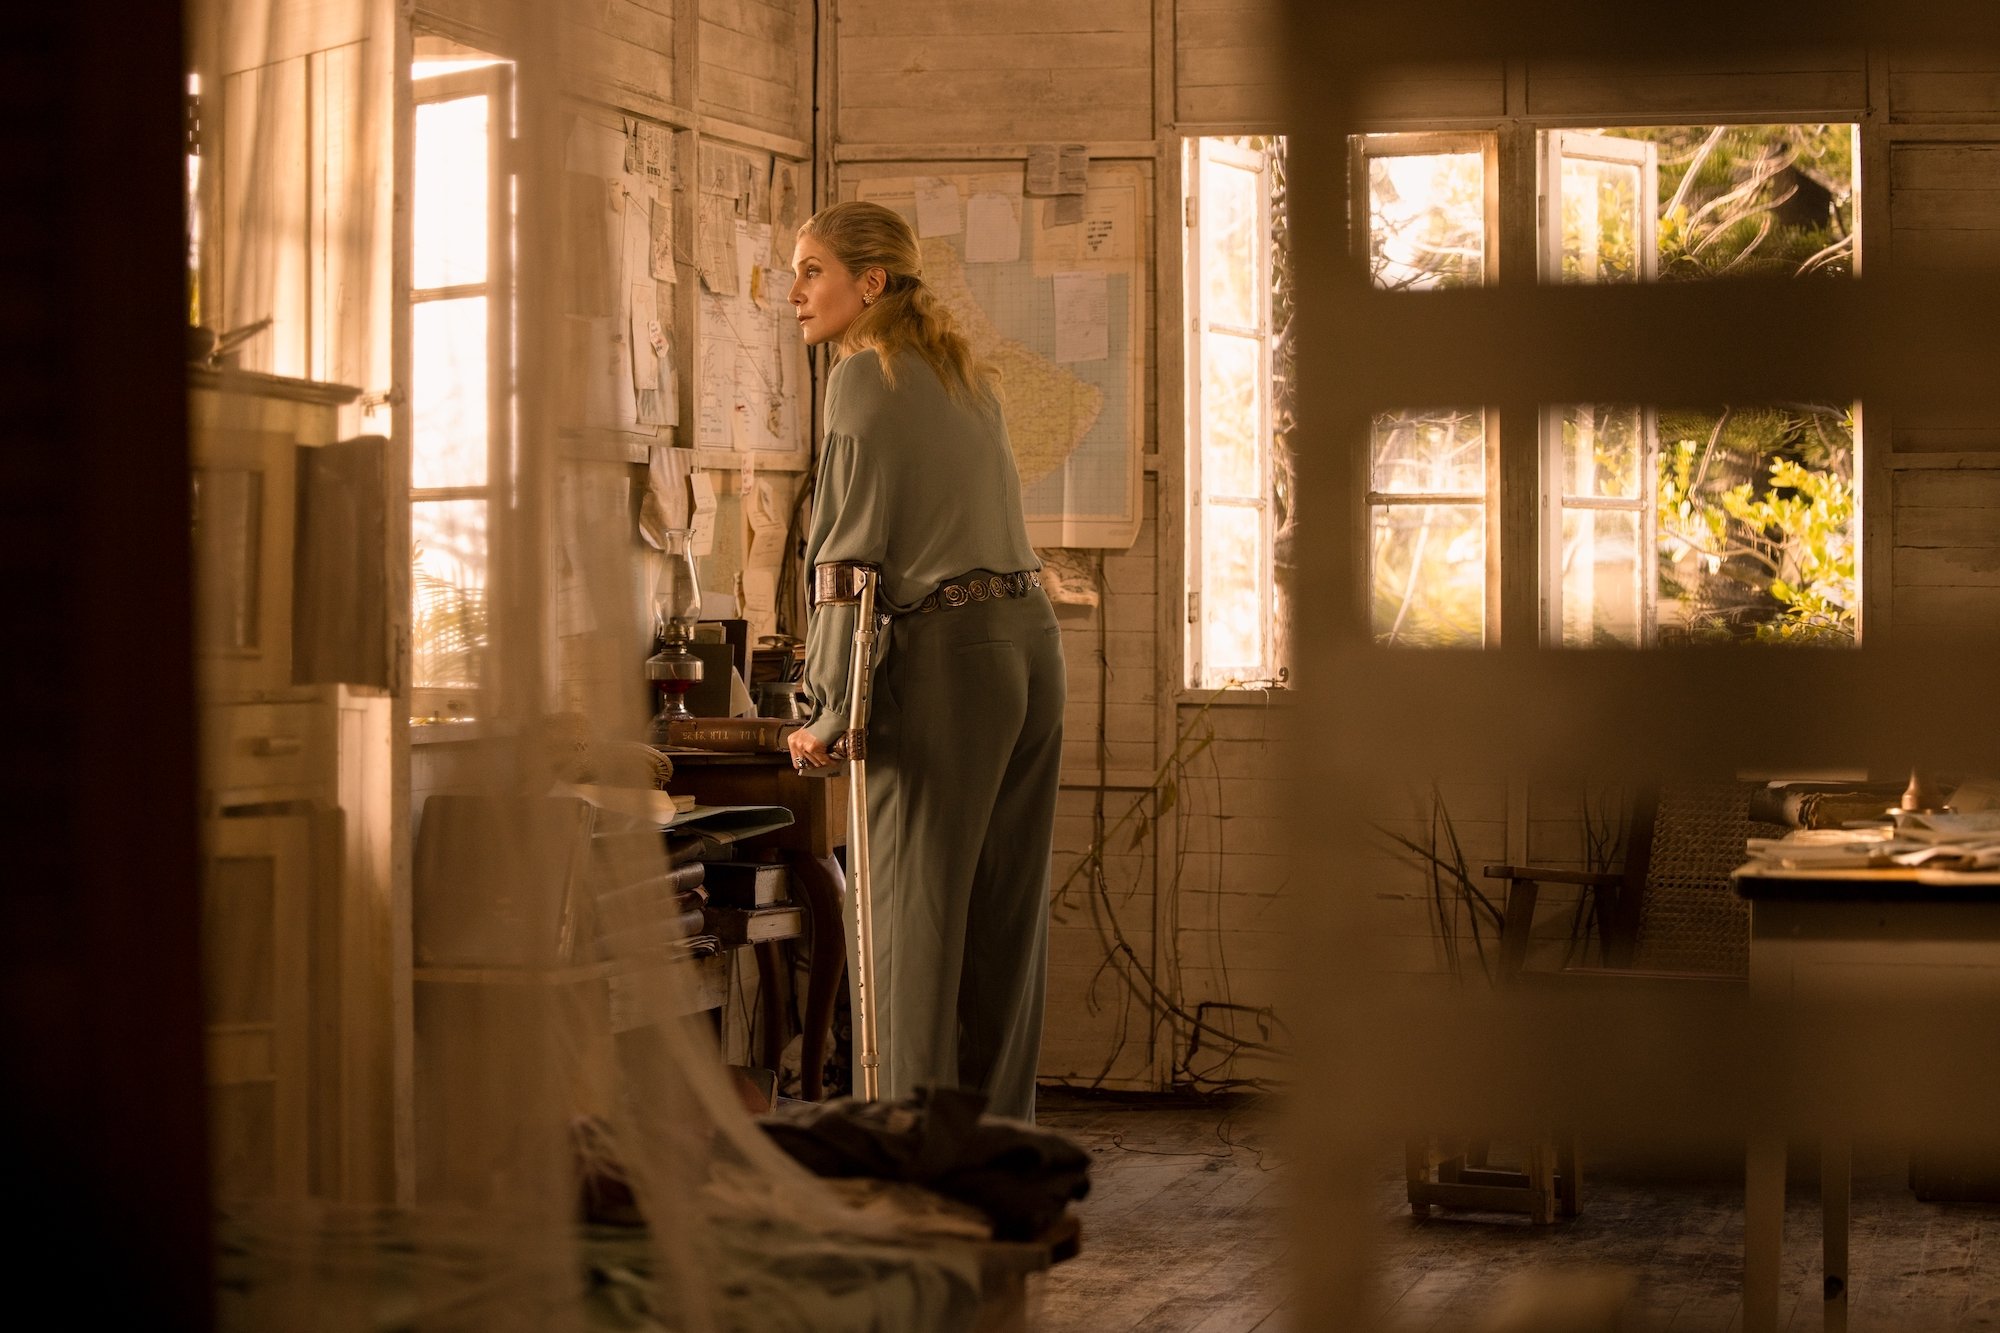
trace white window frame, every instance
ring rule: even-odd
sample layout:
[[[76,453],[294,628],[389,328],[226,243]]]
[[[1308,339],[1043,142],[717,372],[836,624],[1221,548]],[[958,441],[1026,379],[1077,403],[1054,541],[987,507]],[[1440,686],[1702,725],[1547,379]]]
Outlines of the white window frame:
[[[1560,647],[1564,641],[1563,519],[1566,512],[1590,511],[1636,513],[1638,551],[1657,551],[1657,410],[1649,404],[1642,409],[1637,497],[1597,497],[1566,494],[1563,485],[1563,416],[1572,405],[1555,405],[1544,408],[1540,420],[1541,504],[1539,573],[1543,616],[1541,643]],[[1568,160],[1598,161],[1637,167],[1640,173],[1639,200],[1652,201],[1658,198],[1657,151],[1649,141],[1617,138],[1590,131],[1557,129],[1543,132],[1537,186],[1540,272],[1543,283],[1559,284],[1562,272],[1562,164]],[[1655,282],[1658,270],[1658,215],[1653,207],[1639,209],[1637,251],[1640,283]],[[1658,577],[1640,577],[1637,610],[1641,646],[1652,646],[1657,640]]]
[[[487,97],[487,266],[480,282],[432,288],[415,287],[413,258],[405,260],[404,272],[413,276],[399,295],[413,314],[416,307],[432,301],[486,297],[486,401],[487,463],[484,485],[411,488],[412,512],[420,504],[471,500],[484,503],[487,554],[497,548],[512,467],[514,430],[513,319],[514,183],[512,173],[512,65],[499,61],[476,67],[413,77],[410,118],[405,130],[414,145],[418,106]],[[475,690],[412,686],[411,715],[417,717],[477,716],[479,705]],[[483,664],[482,686],[490,689],[494,660],[489,652]],[[402,379],[414,388],[414,356]]]
[[[1278,671],[1273,630],[1275,596],[1271,369],[1272,349],[1270,166],[1267,154],[1245,150],[1227,141],[1234,136],[1191,136],[1183,141],[1183,295],[1186,320],[1184,391],[1186,482],[1186,608],[1184,642],[1185,685],[1194,689],[1261,688],[1271,686]],[[1211,504],[1255,511],[1265,558],[1257,571],[1257,623],[1262,629],[1261,658],[1247,678],[1211,678],[1205,661],[1203,591],[1204,511]],[[1255,327],[1228,325],[1211,320],[1203,308],[1200,217],[1200,182],[1204,160],[1258,175],[1258,270],[1266,278],[1252,286],[1257,306]],[[1251,339],[1258,344],[1259,375],[1257,484],[1257,495],[1215,494],[1202,471],[1204,432],[1202,357],[1204,337],[1211,334]]]
[[[1534,563],[1538,614],[1531,630],[1540,645],[1562,645],[1561,521],[1565,508],[1638,511],[1642,550],[1657,546],[1657,411],[1644,407],[1640,498],[1569,496],[1561,492],[1561,408],[1546,408],[1532,418],[1535,437],[1530,445],[1504,439],[1511,417],[1496,404],[1484,410],[1487,436],[1485,646],[1497,646],[1502,632],[1502,567],[1524,561]],[[1369,234],[1366,156],[1465,150],[1475,145],[1486,155],[1486,284],[1500,282],[1502,215],[1522,193],[1534,205],[1533,248],[1517,247],[1541,273],[1560,272],[1560,227],[1550,225],[1550,189],[1560,189],[1560,162],[1565,155],[1636,161],[1642,149],[1620,148],[1640,142],[1543,122],[1513,121],[1501,125],[1360,135],[1352,150],[1351,232],[1358,256]],[[1186,600],[1182,695],[1228,693],[1227,682],[1205,681],[1201,658],[1202,512],[1200,381],[1199,153],[1205,137],[1190,134],[1183,141],[1184,413],[1185,533],[1183,571]],[[1501,454],[1517,457],[1522,447],[1536,448],[1542,485],[1537,489],[1535,537],[1501,529]],[[1869,592],[1868,530],[1888,519],[1865,511],[1857,499],[1854,539],[1857,546],[1857,632],[1863,634],[1885,594]],[[1469,503],[1478,497],[1375,494],[1362,475],[1364,526],[1376,503]],[[1641,584],[1642,644],[1657,643],[1659,583],[1654,577]],[[1644,280],[1658,277],[1657,215],[1647,213],[1640,251]],[[1860,498],[1871,492],[1868,431],[1857,430],[1854,485]],[[1751,120],[1715,119],[1712,124],[1789,124],[1818,117],[1775,115]],[[1533,164],[1533,182],[1499,176],[1502,160]],[[1857,170],[1854,193],[1857,225],[1868,208],[1869,181]],[[1657,197],[1657,162],[1643,164],[1643,197]],[[1526,136],[1529,150],[1514,155],[1502,145]],[[1264,570],[1264,609],[1270,609],[1271,570]],[[1264,461],[1268,502],[1269,456]],[[1865,261],[1857,249],[1855,271]],[[1599,123],[1626,123],[1614,116]]]
[[[1481,154],[1484,190],[1482,286],[1496,286],[1500,279],[1500,164],[1498,135],[1490,132],[1428,131],[1358,136],[1350,148],[1352,230],[1357,256],[1364,257],[1371,233],[1369,171],[1371,158],[1476,153]],[[1374,511],[1379,507],[1446,505],[1483,507],[1485,529],[1484,550],[1485,574],[1481,641],[1485,648],[1499,644],[1501,545],[1499,486],[1500,415],[1492,405],[1481,406],[1485,451],[1483,492],[1439,493],[1380,492],[1373,487],[1372,448],[1362,452],[1363,533],[1372,533]],[[1373,551],[1364,562],[1364,604],[1373,607]],[[1443,405],[1411,404],[1412,408]]]

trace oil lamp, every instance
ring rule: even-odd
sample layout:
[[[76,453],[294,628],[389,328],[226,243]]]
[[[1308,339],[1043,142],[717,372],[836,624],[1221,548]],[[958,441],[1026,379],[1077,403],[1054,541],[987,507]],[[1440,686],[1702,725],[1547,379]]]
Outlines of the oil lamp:
[[[646,662],[646,676],[659,694],[659,707],[649,727],[648,742],[657,746],[670,743],[668,732],[674,722],[693,720],[684,696],[703,676],[702,663],[689,647],[700,611],[700,594],[688,529],[670,529],[663,531],[654,598],[657,650]]]

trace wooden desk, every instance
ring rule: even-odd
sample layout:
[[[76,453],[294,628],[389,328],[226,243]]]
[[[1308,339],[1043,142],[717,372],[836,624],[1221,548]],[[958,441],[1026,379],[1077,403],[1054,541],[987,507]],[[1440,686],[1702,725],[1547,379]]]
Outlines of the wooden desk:
[[[2000,873],[1961,874],[1914,870],[1785,870],[1753,865],[1735,872],[1735,890],[1751,903],[1750,982],[1753,994],[1766,998],[1807,999],[1871,990],[1890,994],[1918,982],[1930,988],[1948,974],[1956,987],[1973,987],[1989,997],[2000,992]],[[1775,1333],[1778,1323],[1786,1163],[1786,1137],[1778,1132],[1753,1137],[1746,1151],[1744,1333]],[[1823,1327],[1846,1329],[1851,1142],[1830,1137],[1822,1143],[1821,1177],[1824,1289]]]
[[[794,771],[788,754],[742,754],[673,750],[674,775],[668,786],[677,795],[690,795],[703,805],[776,805],[792,811],[793,825],[758,837],[761,845],[780,850],[810,914],[807,994],[803,1018],[801,1065],[803,1099],[816,1102],[824,1096],[823,1074],[836,996],[845,976],[844,877],[833,850],[845,845],[848,816],[848,783],[844,777],[802,777]],[[768,1016],[778,1013],[780,950],[773,942],[757,944],[761,998]],[[771,1046],[779,1025],[766,1021],[766,1060],[775,1068],[776,1056]]]

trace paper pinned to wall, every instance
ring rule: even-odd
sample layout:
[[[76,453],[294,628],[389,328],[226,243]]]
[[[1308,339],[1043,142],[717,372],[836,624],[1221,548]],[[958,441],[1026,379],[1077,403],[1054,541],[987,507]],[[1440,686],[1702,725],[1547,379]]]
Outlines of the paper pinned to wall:
[[[735,248],[737,272],[737,284],[734,290],[748,295],[753,300],[761,304],[763,282],[761,272],[764,258],[769,254],[771,246],[769,223],[737,223],[735,234]]]
[[[778,302],[769,300],[761,307],[748,300],[705,293],[701,299],[699,332],[703,397],[699,443],[707,447],[794,453],[799,448],[799,395],[787,391],[787,354],[779,332]]]
[[[1022,199],[1018,193],[1010,195],[991,191],[974,194],[967,203],[965,257],[968,262],[1012,262],[1020,259]]]
[[[775,267],[789,270],[798,227],[804,222],[805,190],[803,178],[803,164],[774,158],[771,182],[769,213],[772,247],[770,261]]]
[[[1032,256],[1041,274],[1076,267],[1082,252],[1082,229],[1080,225],[1058,223],[1055,216],[1060,199],[1040,199],[1033,203],[1039,214],[1039,225],[1028,229]]]
[[[783,569],[792,504],[796,493],[796,482],[790,478],[746,469],[742,511],[751,535],[743,572],[744,609],[753,643],[758,637],[776,633],[777,586]]]
[[[1061,364],[1105,360],[1109,353],[1108,278],[1104,271],[1058,272],[1054,278],[1055,345],[1053,359]]]
[[[702,284],[711,292],[723,295],[734,295],[738,290],[738,263],[736,251],[736,235],[737,219],[731,201],[726,197],[703,193],[698,200],[697,236],[697,258]]]
[[[662,126],[643,121],[637,124],[635,135],[638,146],[638,161],[635,168],[639,173],[655,181],[665,181],[671,176],[670,159],[671,131]]]
[[[1136,240],[1138,225],[1131,199],[1123,194],[1115,194],[1090,204],[1083,219],[1083,257],[1085,261],[1127,262],[1137,258]]]
[[[957,185],[949,179],[936,177],[918,177],[916,181],[917,230],[921,238],[959,233],[964,227],[961,211],[961,198]]]
[[[621,223],[621,281],[628,289],[633,283],[652,280],[653,246],[651,215],[655,206],[655,190],[639,175],[620,176],[622,218]]]
[[[650,452],[646,493],[642,498],[639,520],[640,535],[654,549],[664,549],[664,531],[690,528],[693,511],[689,485],[693,450],[655,446]]]
[[[729,200],[735,215],[748,221],[767,222],[771,221],[772,161],[770,155],[732,147],[710,140],[701,143],[698,165],[698,193]]]
[[[763,295],[763,303],[780,310],[788,305],[793,276],[790,270],[777,267],[768,267],[761,270],[761,284]]]
[[[692,506],[690,520],[690,550],[693,555],[704,558],[713,552],[715,534],[717,499],[712,478],[704,471],[695,470],[689,474],[689,487]]]
[[[1055,196],[1053,213],[1045,214],[1045,222],[1052,218],[1055,226],[1080,222],[1084,215],[1084,199],[1088,186],[1088,152],[1085,144],[1039,144],[1031,146],[1026,162],[1025,191],[1031,195]]]
[[[1031,144],[1026,160],[1024,186],[1026,193],[1036,195],[1053,195],[1058,193],[1059,166],[1061,146],[1053,143]]]
[[[1087,192],[1089,159],[1087,147],[1082,144],[1064,144],[1059,150],[1056,189],[1057,194],[1082,196]]]
[[[665,346],[657,305],[657,288],[649,278],[631,284],[629,300],[629,328],[630,368],[635,394],[635,417],[639,424],[651,426],[671,424],[664,412],[660,396],[661,356]]]
[[[649,273],[657,280],[673,283],[677,281],[674,251],[674,236],[671,186],[663,184],[656,187],[649,213]]]

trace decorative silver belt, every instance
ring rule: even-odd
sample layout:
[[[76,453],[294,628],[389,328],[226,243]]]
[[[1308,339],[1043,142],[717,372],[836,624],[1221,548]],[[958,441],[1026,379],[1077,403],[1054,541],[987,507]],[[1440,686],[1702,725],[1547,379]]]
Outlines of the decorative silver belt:
[[[1022,598],[1043,585],[1038,570],[1001,574],[971,574],[948,581],[929,594],[914,608],[912,613],[925,613],[958,608],[973,603],[1010,598]]]

